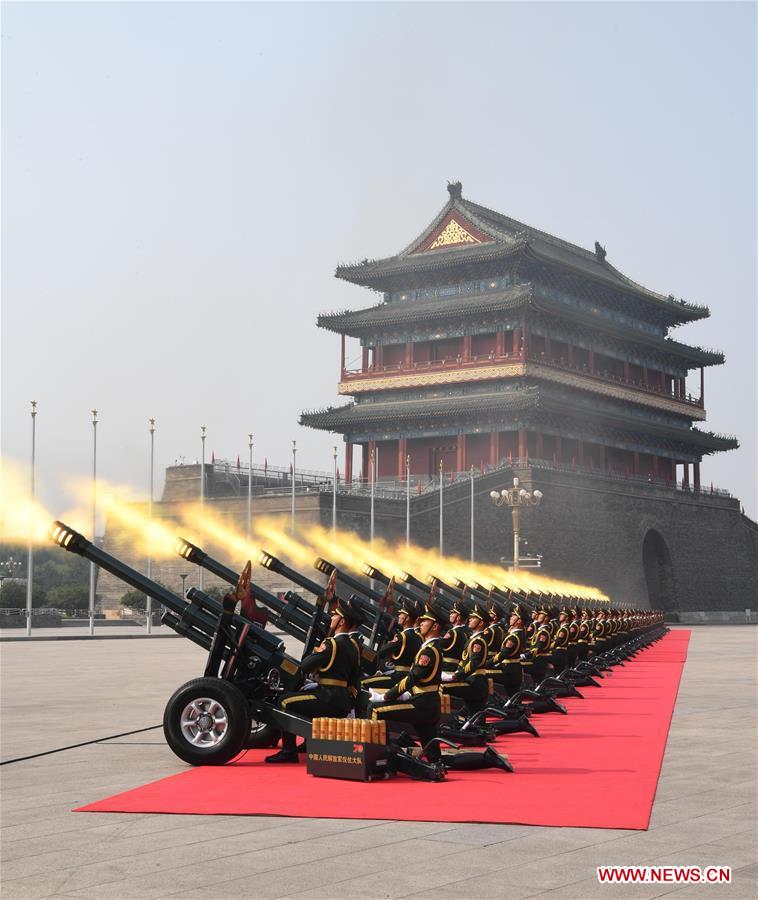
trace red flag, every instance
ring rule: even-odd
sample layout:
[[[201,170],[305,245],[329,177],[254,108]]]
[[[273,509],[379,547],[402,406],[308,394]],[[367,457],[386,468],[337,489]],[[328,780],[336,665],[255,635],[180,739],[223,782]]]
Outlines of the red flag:
[[[212,450],[212,454],[211,463],[214,464],[215,464],[215,451]]]
[[[417,489],[418,495],[420,496],[422,492],[422,489],[421,480],[418,480]]]
[[[240,461],[240,457],[238,453],[237,460],[237,467],[239,471],[241,467]]]

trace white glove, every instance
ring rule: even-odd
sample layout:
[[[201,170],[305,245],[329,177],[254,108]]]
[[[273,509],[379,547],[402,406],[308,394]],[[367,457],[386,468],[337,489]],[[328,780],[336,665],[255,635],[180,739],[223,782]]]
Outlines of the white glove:
[[[410,699],[411,699],[411,692],[407,691],[406,691],[399,695],[398,699],[401,701],[406,701]]]
[[[301,690],[305,691],[306,690],[312,690],[320,686],[319,685],[318,682],[308,679],[304,683]]]
[[[454,673],[448,672],[443,672],[441,675],[441,680],[444,682],[450,682],[454,680]]]
[[[355,719],[356,716],[355,711],[356,710],[351,710],[348,714],[346,718],[349,719]]]
[[[369,698],[372,703],[381,702],[384,700],[383,694],[373,689],[369,689]]]

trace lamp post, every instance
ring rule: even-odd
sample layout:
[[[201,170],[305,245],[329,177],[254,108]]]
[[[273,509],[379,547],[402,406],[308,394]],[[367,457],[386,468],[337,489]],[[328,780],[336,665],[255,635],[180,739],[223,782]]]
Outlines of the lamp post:
[[[204,533],[204,515],[205,493],[205,455],[206,433],[206,425],[201,425],[201,473],[200,494],[201,516],[201,533]],[[201,566],[199,570],[198,583],[200,590],[203,590],[204,582],[204,571]]]
[[[292,440],[292,467],[291,490],[291,533],[294,538],[295,532],[295,488],[296,466],[296,441]]]
[[[247,539],[249,543],[251,538],[252,516],[252,494],[253,460],[253,433],[248,433],[249,460],[248,489],[247,498]]]
[[[504,489],[500,492],[494,491],[490,492],[490,496],[497,507],[508,507],[512,510],[514,559],[513,564],[514,571],[519,568],[520,556],[520,516],[522,508],[539,505],[543,496],[542,492],[538,490],[531,492],[519,487],[519,479],[514,476],[512,489]]]
[[[182,584],[182,598],[186,600],[186,581],[189,576],[183,573],[179,576],[181,580]]]
[[[410,466],[411,458],[409,454],[406,457],[406,536],[406,546],[409,547],[410,543],[410,496],[411,492],[410,473]]]
[[[97,426],[98,422],[97,415],[97,410],[93,408],[92,413],[93,439],[93,476],[92,499],[92,541],[95,542],[97,499]],[[89,613],[89,634],[94,636],[95,606],[96,582],[96,565],[91,561],[90,566]]]
[[[443,478],[443,460],[441,458],[439,464],[439,552],[441,558],[443,555]]]
[[[472,463],[470,470],[470,504],[471,508],[470,525],[470,559],[472,563],[474,560],[474,499],[474,467]]]
[[[149,486],[149,507],[148,512],[149,520],[148,541],[147,577],[152,580],[152,569],[151,542],[153,508],[154,490],[154,448],[155,418],[149,418],[150,447]],[[146,594],[146,633],[151,635],[152,629],[152,597]]]
[[[30,636],[32,627],[32,593],[33,571],[33,542],[31,533],[30,533],[28,546],[27,569],[26,602],[26,637]],[[31,462],[31,500],[33,505],[35,498],[35,475],[36,453],[36,417],[37,413],[36,409],[37,401],[31,401],[32,435]]]
[[[337,454],[338,450],[336,445],[333,448],[333,488],[332,495],[332,527],[333,539],[336,539],[337,515]]]
[[[374,541],[375,525],[375,449],[372,448],[369,455],[370,477],[370,542],[372,545]]]

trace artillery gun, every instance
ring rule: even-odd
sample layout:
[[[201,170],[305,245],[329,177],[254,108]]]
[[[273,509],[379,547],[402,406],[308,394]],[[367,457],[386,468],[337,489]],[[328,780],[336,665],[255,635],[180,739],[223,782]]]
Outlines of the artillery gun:
[[[181,685],[170,698],[164,711],[163,728],[167,743],[179,758],[193,765],[223,765],[238,756],[245,747],[271,745],[271,737],[285,731],[312,740],[312,720],[289,713],[275,704],[280,691],[299,689],[303,679],[299,661],[286,653],[283,641],[265,630],[266,619],[256,607],[254,598],[265,601],[287,627],[302,634],[306,620],[297,617],[282,601],[250,582],[250,563],[235,581],[238,590],[219,601],[193,587],[184,599],[117,559],[59,520],[51,524],[50,539],[66,551],[78,554],[166,607],[161,621],[208,652],[203,676]],[[383,756],[387,773],[401,772],[417,779],[436,781],[444,780],[444,767],[415,757],[400,746],[389,746]],[[309,653],[322,626],[320,620],[330,595],[322,590],[313,609],[312,618],[305,631],[304,650]],[[228,580],[229,569],[223,576],[218,563],[215,572]],[[239,600],[242,607],[241,614],[234,612]]]

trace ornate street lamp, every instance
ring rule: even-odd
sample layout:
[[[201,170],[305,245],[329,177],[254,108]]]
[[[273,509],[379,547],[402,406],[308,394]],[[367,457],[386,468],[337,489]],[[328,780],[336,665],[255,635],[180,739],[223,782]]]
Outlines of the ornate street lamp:
[[[501,507],[509,507],[512,512],[514,539],[514,555],[513,564],[514,570],[519,569],[520,549],[520,517],[522,508],[539,505],[543,496],[542,491],[536,490],[531,492],[519,486],[519,478],[513,477],[513,488],[503,490],[499,492],[495,491],[490,492],[490,496],[496,506]]]

